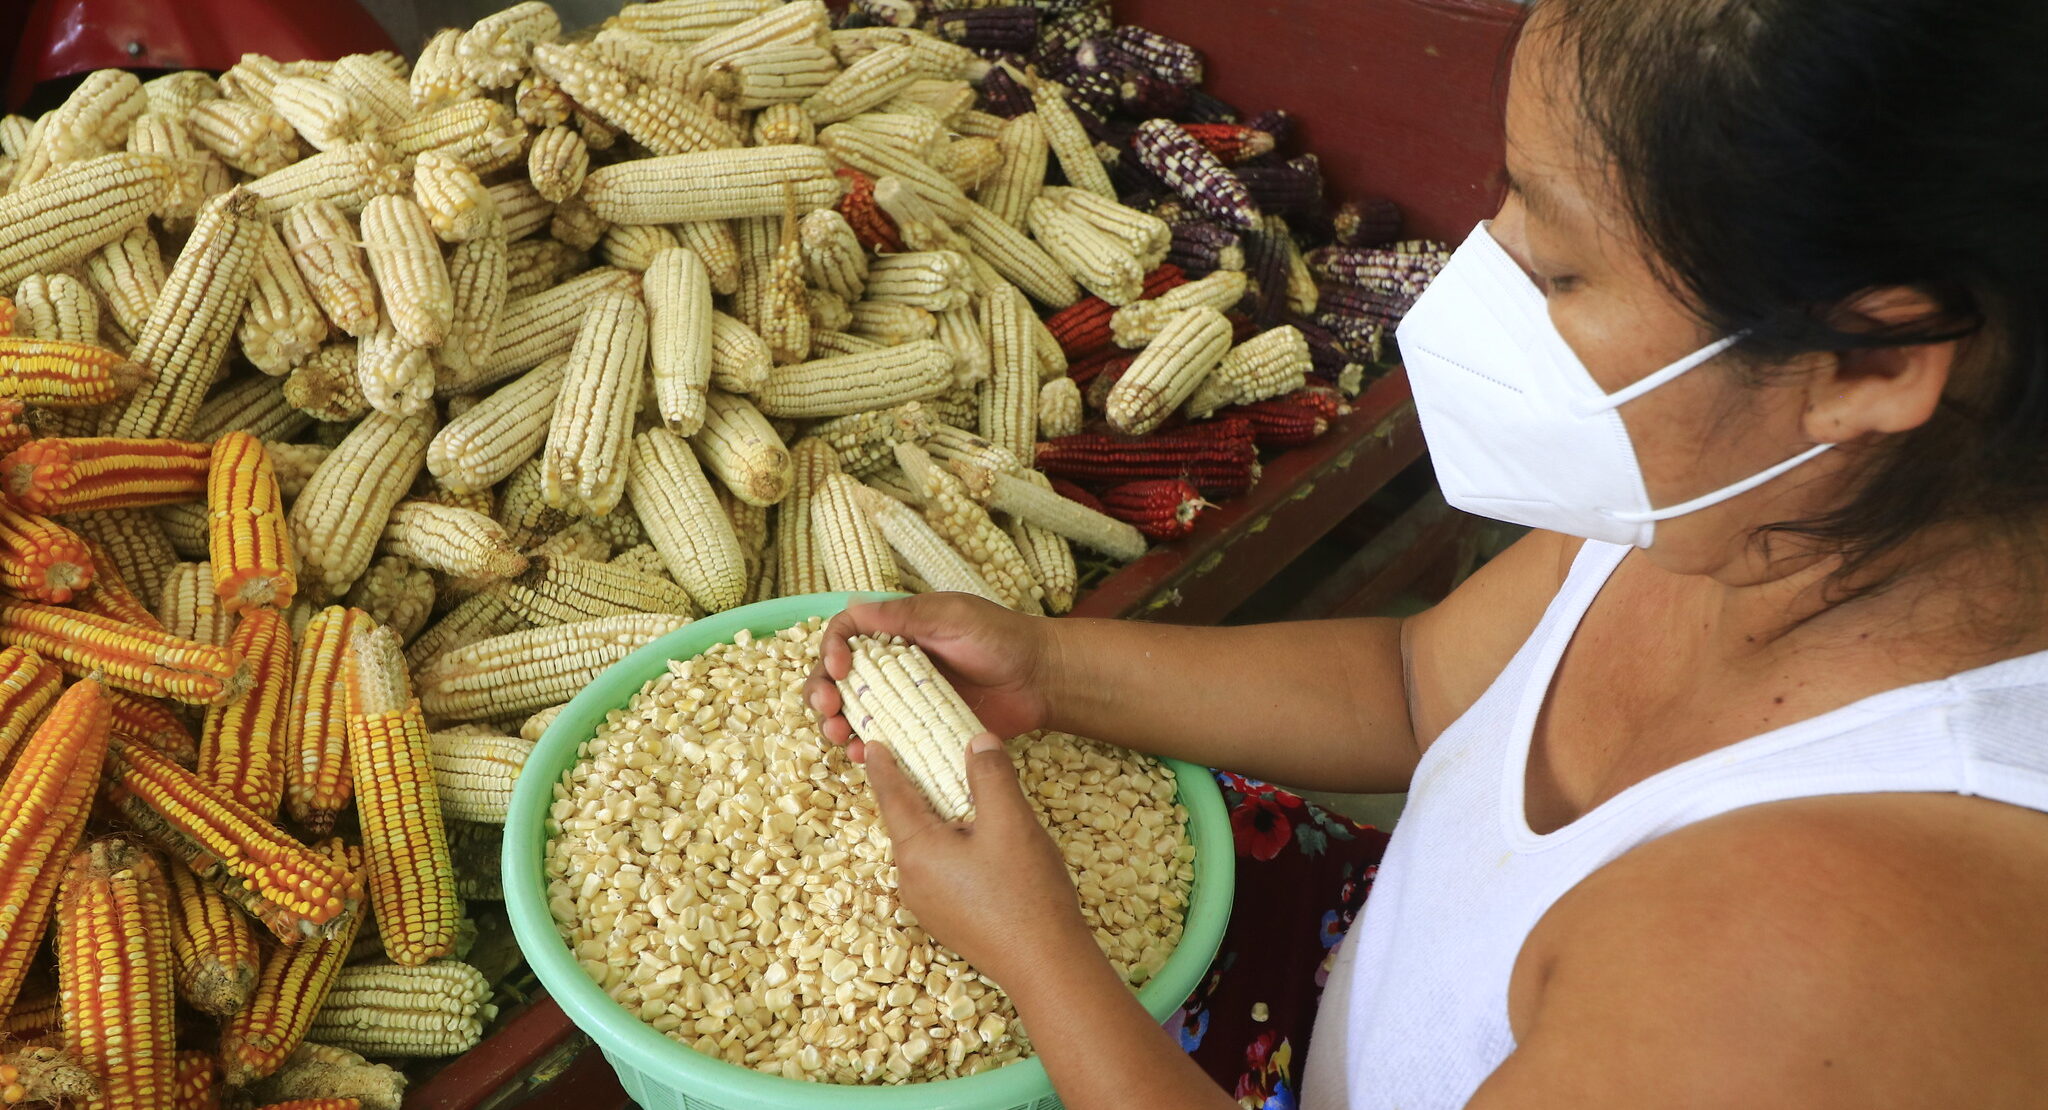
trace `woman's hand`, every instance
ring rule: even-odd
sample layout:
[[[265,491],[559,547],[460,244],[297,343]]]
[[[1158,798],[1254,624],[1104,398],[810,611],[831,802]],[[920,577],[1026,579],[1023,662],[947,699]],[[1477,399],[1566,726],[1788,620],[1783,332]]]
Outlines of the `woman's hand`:
[[[1002,985],[1074,959],[1077,953],[1102,957],[1080,912],[1075,890],[1058,849],[1025,798],[1008,753],[994,733],[982,733],[969,743],[966,768],[976,813],[970,822],[950,823],[938,817],[882,744],[868,747],[867,775],[892,842],[902,901],[925,930]]]
[[[846,746],[852,760],[864,761],[864,746],[841,714],[842,701],[833,680],[846,678],[851,664],[847,639],[856,635],[898,635],[921,647],[988,728],[1007,738],[1046,726],[1051,621],[1020,614],[966,594],[945,593],[850,606],[826,626],[820,664],[806,684],[805,699],[823,719],[822,730],[828,741]]]

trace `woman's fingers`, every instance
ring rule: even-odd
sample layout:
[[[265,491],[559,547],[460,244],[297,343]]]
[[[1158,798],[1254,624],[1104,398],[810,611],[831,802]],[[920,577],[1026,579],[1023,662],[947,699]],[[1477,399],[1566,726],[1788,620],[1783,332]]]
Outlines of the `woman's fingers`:
[[[900,845],[928,830],[931,826],[944,824],[918,789],[901,770],[890,751],[884,744],[867,745],[866,773],[891,840]]]
[[[992,732],[983,732],[968,742],[966,761],[966,774],[978,821],[985,819],[1007,820],[1021,815],[1035,824],[1036,820],[1022,791],[1015,768],[1001,739]]]

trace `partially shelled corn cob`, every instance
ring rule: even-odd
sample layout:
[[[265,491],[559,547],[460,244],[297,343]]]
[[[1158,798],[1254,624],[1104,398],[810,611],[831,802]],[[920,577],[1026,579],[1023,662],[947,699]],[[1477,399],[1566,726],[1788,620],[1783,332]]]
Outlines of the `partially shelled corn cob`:
[[[248,1001],[223,1023],[219,1056],[225,1066],[225,1080],[239,1089],[278,1072],[301,1046],[337,977],[362,925],[358,916],[333,935],[273,950],[265,959]],[[357,873],[364,868],[364,851],[332,839],[319,847],[320,854],[330,861]]]

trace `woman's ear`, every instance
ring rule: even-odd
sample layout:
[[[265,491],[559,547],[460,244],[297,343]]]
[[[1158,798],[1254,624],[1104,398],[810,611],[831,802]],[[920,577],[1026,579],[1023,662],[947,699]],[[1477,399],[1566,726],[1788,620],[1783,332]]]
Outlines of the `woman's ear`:
[[[1895,434],[1920,426],[1931,417],[1950,381],[1960,350],[1960,341],[1953,340],[1916,345],[1842,350],[1814,358],[1807,380],[1807,404],[1802,423],[1805,433],[1816,442],[1848,443],[1868,435]],[[1863,293],[1843,307],[1841,325],[1849,330],[1880,330],[1927,319],[1939,311],[1939,306],[1924,294],[1906,287],[1891,287]]]

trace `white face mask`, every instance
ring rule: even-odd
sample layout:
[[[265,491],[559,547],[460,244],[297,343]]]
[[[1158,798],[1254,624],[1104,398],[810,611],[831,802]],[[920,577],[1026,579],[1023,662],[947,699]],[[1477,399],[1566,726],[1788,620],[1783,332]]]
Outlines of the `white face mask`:
[[[1474,514],[1601,541],[1645,547],[1652,543],[1654,522],[1698,511],[1748,491],[1823,453],[1831,444],[1820,444],[1743,480],[1675,505],[1652,509],[1633,445],[1617,408],[1728,350],[1740,337],[1725,337],[1613,394],[1604,393],[1551,322],[1544,295],[1481,222],[1409,311],[1396,332],[1438,482],[1450,504]]]

